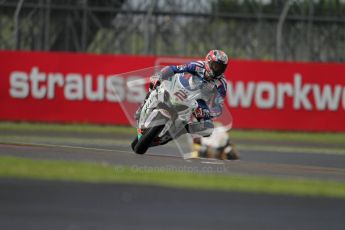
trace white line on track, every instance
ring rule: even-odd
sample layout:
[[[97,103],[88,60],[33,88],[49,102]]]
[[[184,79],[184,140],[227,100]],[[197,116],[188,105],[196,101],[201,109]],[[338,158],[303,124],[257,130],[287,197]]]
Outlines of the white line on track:
[[[219,160],[217,161],[203,161],[200,163],[205,164],[221,165],[224,165],[224,162],[220,162]]]
[[[101,151],[106,152],[117,152],[135,154],[131,151],[124,150],[112,149],[101,148],[87,147],[78,146],[64,145],[46,144],[42,143],[28,142],[9,142],[5,141],[7,142],[0,142],[0,144],[20,145],[30,146],[39,147],[45,147],[64,148],[80,149],[85,150]],[[147,153],[144,155],[150,156],[176,158],[181,159],[185,159],[181,156],[169,155],[157,154]],[[220,164],[218,163],[210,162],[210,164]]]
[[[21,145],[33,146],[44,147],[52,147],[69,148],[78,149],[91,150],[102,151],[115,152],[119,152],[130,153],[130,151],[120,150],[107,149],[90,147],[75,146],[65,145],[44,144],[40,143],[36,143],[18,142],[3,142],[5,143],[0,143],[0,144],[4,144]]]
[[[114,149],[106,149],[102,148],[86,147],[79,146],[63,145],[45,144],[40,143],[36,143],[30,142],[32,143],[24,142],[0,142],[0,144],[1,144],[20,145],[42,147],[48,147],[67,148],[78,149],[89,150],[100,151],[113,152],[117,152],[135,154],[131,151],[122,150]],[[148,153],[144,155],[152,156],[169,157],[178,158],[182,158],[180,157],[171,155],[153,154]]]

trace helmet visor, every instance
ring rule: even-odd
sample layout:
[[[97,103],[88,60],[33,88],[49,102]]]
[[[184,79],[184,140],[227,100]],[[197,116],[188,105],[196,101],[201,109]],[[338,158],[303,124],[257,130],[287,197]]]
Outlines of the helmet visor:
[[[210,66],[211,69],[214,73],[216,77],[217,77],[225,72],[225,71],[227,67],[227,65],[225,64],[213,61],[211,61]]]

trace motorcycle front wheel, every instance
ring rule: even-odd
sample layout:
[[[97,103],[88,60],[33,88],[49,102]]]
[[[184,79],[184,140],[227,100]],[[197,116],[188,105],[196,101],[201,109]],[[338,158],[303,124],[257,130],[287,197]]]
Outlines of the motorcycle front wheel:
[[[148,149],[151,145],[151,144],[155,137],[156,138],[163,129],[165,125],[161,125],[150,128],[148,128],[141,137],[141,138],[136,137],[136,138],[132,143],[131,145],[134,152],[138,154],[144,154]]]

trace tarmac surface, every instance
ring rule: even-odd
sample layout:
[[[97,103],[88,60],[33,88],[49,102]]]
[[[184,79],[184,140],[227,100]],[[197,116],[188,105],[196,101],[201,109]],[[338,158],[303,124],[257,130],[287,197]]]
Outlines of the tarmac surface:
[[[100,184],[0,179],[0,217],[1,229],[161,229],[331,229],[343,229],[345,225],[345,200],[340,199],[299,197],[242,193],[188,190],[149,186],[114,184]],[[267,151],[239,147],[241,160],[233,161],[222,161],[206,159],[183,159],[174,144],[151,149],[146,155],[135,155],[129,147],[130,137],[123,135],[100,135],[61,133],[24,132],[22,133],[3,133],[0,139],[0,155],[5,155],[36,159],[99,162],[121,166],[127,166],[137,170],[161,170],[190,171],[200,173],[211,173],[270,176],[289,178],[303,178],[321,180],[332,180],[345,182],[345,154],[324,154],[322,145],[319,152],[290,151],[278,150],[279,142],[276,151],[272,150]]]
[[[38,159],[51,159],[81,161],[96,162],[104,162],[111,164],[136,168],[153,169],[166,169],[178,171],[190,171],[204,173],[238,174],[272,176],[315,179],[323,179],[341,181],[345,182],[345,154],[325,154],[321,151],[312,153],[300,151],[277,151],[273,150],[267,151],[252,149],[243,149],[239,148],[241,160],[232,161],[224,161],[209,159],[183,159],[177,148],[173,144],[165,146],[152,148],[145,155],[136,155],[129,147],[130,139],[122,137],[116,142],[108,141],[104,143],[100,143],[92,140],[92,137],[88,137],[81,143],[65,137],[65,139],[53,138],[37,141],[11,142],[5,143],[0,140],[0,155],[10,155],[14,156]]]
[[[311,229],[315,230],[328,229],[344,229],[345,200],[341,200],[325,198],[315,198],[251,194],[231,192],[221,192],[175,189],[159,187],[116,184],[99,184],[60,182],[54,182],[22,180],[2,180],[0,182],[0,217],[1,229],[42,229],[57,230],[66,229],[70,230],[83,229],[140,229],[144,230],[179,229],[199,230],[204,229],[258,229],[273,230],[278,229],[282,230],[289,229],[300,230]]]

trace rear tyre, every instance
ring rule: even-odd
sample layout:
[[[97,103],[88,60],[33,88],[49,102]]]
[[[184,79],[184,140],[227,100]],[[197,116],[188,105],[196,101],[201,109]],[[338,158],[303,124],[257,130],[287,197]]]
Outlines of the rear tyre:
[[[165,125],[159,125],[161,126],[156,126],[148,129],[137,142],[134,147],[134,152],[138,154],[144,154],[150,146],[154,138],[158,136],[159,134],[163,129]],[[132,143],[132,147],[133,149],[133,144],[135,140]]]

